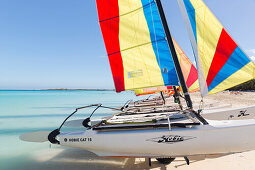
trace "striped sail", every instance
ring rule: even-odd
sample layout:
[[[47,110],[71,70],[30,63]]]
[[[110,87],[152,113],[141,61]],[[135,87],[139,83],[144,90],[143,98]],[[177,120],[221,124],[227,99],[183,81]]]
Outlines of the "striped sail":
[[[174,39],[175,38],[172,38],[176,51],[180,64],[184,77],[184,78],[186,82],[187,87],[190,93],[195,92],[199,90],[199,86],[197,70],[195,67],[183,51]]]
[[[144,88],[161,86],[178,85],[178,80],[166,38],[157,7],[154,0],[97,0],[97,5],[99,21],[107,52],[115,85],[116,91],[119,92],[126,90],[131,90]]]
[[[255,68],[254,64],[230,36],[217,19],[203,2],[202,0],[178,0],[179,5],[184,17],[187,26],[196,60],[198,71],[200,87],[202,96],[204,96],[216,93],[232,87],[245,82],[254,78],[255,76]]]
[[[142,89],[139,89],[135,90],[135,95],[138,96],[144,95],[153,94],[161,92],[167,93],[169,95],[173,94],[173,87],[171,86],[161,86],[159,87],[154,87]]]
[[[183,51],[174,39],[175,38],[172,38],[176,51],[181,67],[184,76],[185,82],[186,80],[187,87],[190,93],[195,92],[199,90],[199,86],[197,70],[195,67]],[[144,95],[158,93],[161,91],[167,91],[172,90],[174,89],[170,86],[162,86],[160,87],[149,88],[143,89],[139,89],[135,90],[135,94],[138,96],[139,95]]]

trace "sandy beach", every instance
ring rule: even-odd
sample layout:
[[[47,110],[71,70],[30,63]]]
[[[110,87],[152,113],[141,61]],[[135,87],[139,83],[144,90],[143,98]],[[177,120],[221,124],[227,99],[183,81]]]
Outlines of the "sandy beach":
[[[255,151],[226,155],[219,157],[214,156],[198,157],[199,156],[189,157],[190,161],[190,165],[187,166],[183,158],[176,158],[176,160],[169,165],[163,165],[158,163],[156,159],[152,159],[152,166],[149,167],[147,159],[141,158],[111,158],[99,157],[93,153],[83,150],[58,146],[54,146],[47,143],[42,144],[35,144],[35,145],[40,145],[41,150],[36,150],[31,147],[31,151],[25,156],[18,156],[15,158],[18,163],[4,167],[0,165],[1,170],[19,169],[20,170],[32,170],[36,169],[41,170],[70,170],[68,169],[77,170],[99,170],[104,169],[108,170],[117,169],[126,169],[130,170],[139,169],[164,170],[166,169],[189,170],[205,170],[203,169],[212,170],[218,169],[231,170],[255,170]],[[205,98],[204,103],[213,102],[220,102],[226,104],[232,104],[232,107],[250,105],[255,105],[255,92],[230,92],[226,91]],[[200,99],[201,99],[199,93],[195,93],[191,95],[194,102],[199,103]],[[5,162],[10,160],[4,158],[0,160]]]
[[[43,170],[70,170],[68,169],[77,170],[104,170],[123,169],[132,170],[136,169],[153,170],[164,170],[168,169],[187,170],[205,170],[203,169],[212,170],[218,169],[221,170],[255,170],[255,165],[254,161],[255,151],[253,151],[228,155],[216,158],[213,155],[207,158],[199,157],[190,157],[190,165],[186,165],[186,164],[183,158],[176,158],[176,160],[169,165],[164,165],[160,164],[154,159],[152,159],[152,165],[153,166],[149,167],[147,159],[141,158],[109,158],[99,157],[92,153],[84,150],[60,147],[55,147],[31,152],[31,156],[27,159],[23,158],[16,158],[20,161],[18,166],[11,166],[11,169],[28,170],[36,170],[34,169]],[[5,170],[5,167],[0,168],[4,170]]]

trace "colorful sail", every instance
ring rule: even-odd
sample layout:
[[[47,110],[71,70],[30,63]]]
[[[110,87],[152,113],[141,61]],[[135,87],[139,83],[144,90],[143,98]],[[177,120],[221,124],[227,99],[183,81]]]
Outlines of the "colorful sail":
[[[151,87],[175,85],[178,85],[178,80],[173,62],[159,14],[156,4],[154,0],[97,0],[97,5],[99,21],[105,44],[115,85],[116,91],[119,92],[126,90],[130,90]]]
[[[254,64],[230,36],[217,19],[203,2],[202,0],[178,0],[179,5],[184,17],[187,26],[196,60],[198,71],[200,87],[202,96],[219,92],[250,80],[255,77],[255,68]]]
[[[187,87],[190,93],[195,92],[199,90],[199,86],[197,70],[195,67],[183,51],[174,39],[175,38],[172,38],[176,51],[181,67],[184,76],[185,82],[186,80]],[[147,88],[143,89],[139,89],[135,90],[135,94],[138,96],[140,95],[144,95],[158,93],[161,91],[166,91],[171,92],[169,91],[173,90],[172,86],[160,86],[162,87]]]
[[[195,92],[199,90],[199,86],[197,70],[196,68],[189,59],[177,43],[174,39],[175,38],[172,38],[176,51],[179,61],[184,77],[184,78],[186,82],[187,87],[190,93]]]
[[[173,94],[173,86],[162,86],[158,87],[154,87],[150,88],[140,89],[135,90],[135,95],[138,96],[144,95],[153,94],[161,92],[167,93],[169,95]]]

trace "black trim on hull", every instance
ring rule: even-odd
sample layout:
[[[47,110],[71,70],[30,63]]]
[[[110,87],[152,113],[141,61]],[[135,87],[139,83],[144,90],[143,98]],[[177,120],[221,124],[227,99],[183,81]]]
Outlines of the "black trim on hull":
[[[119,125],[110,125],[94,127],[92,129],[97,131],[108,130],[112,131],[116,130],[128,130],[145,129],[163,128],[168,128],[169,126],[169,124],[167,123],[158,124],[154,123],[149,123],[151,124],[135,124],[129,125],[131,124]],[[171,127],[174,128],[174,127],[181,128],[187,128],[185,127],[200,125],[200,123],[171,123]]]

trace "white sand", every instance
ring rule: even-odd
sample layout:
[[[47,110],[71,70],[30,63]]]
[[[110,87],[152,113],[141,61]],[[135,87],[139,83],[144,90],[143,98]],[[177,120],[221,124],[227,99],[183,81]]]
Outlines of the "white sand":
[[[215,102],[219,102],[222,104],[232,104],[233,107],[255,105],[255,92],[233,92],[225,91],[216,94],[205,97],[204,98],[204,102],[206,103]],[[199,92],[191,94],[192,101],[196,102],[194,103],[198,103],[201,101],[201,97]]]
[[[129,170],[140,169],[165,170],[166,169],[189,170],[223,170],[255,170],[255,151],[253,151],[228,155],[216,158],[211,157],[205,159],[197,157],[190,157],[190,165],[187,165],[183,158],[176,158],[176,160],[169,165],[163,165],[158,163],[156,159],[152,159],[152,165],[153,166],[149,167],[147,159],[141,158],[109,158],[99,157],[92,153],[84,150],[75,149],[71,148],[59,147],[55,147],[53,148],[41,150],[34,152],[33,151],[28,159],[25,159],[15,166],[9,167],[6,170],[17,169],[22,170],[63,170],[106,170],[125,169]],[[5,170],[5,169],[0,168],[1,170]]]
[[[130,170],[139,169],[144,169],[163,170],[167,169],[188,170],[223,170],[255,170],[255,151],[249,151],[249,152],[233,154],[214,158],[216,157],[211,156],[206,158],[190,157],[190,165],[186,165],[186,164],[183,158],[178,158],[173,162],[169,165],[164,165],[160,164],[154,159],[152,159],[152,165],[150,168],[148,165],[148,160],[140,158],[133,159],[127,158],[109,158],[99,157],[92,153],[84,150],[69,148],[58,146],[54,146],[51,148],[47,147],[49,144],[45,144],[45,149],[37,151],[31,151],[27,157],[17,158],[18,163],[16,165],[5,167],[0,168],[1,170],[8,169],[8,170],[13,169],[36,170],[34,169],[45,170],[88,170],[92,170],[96,169],[99,170],[104,169],[108,170],[119,169],[126,169]],[[223,92],[218,94],[207,97],[203,100],[206,102],[216,102],[218,101],[225,104],[229,103],[233,105],[233,107],[238,106],[255,105],[255,92],[235,93]],[[198,103],[200,100],[199,93],[194,93],[196,94],[192,94],[192,99]]]

